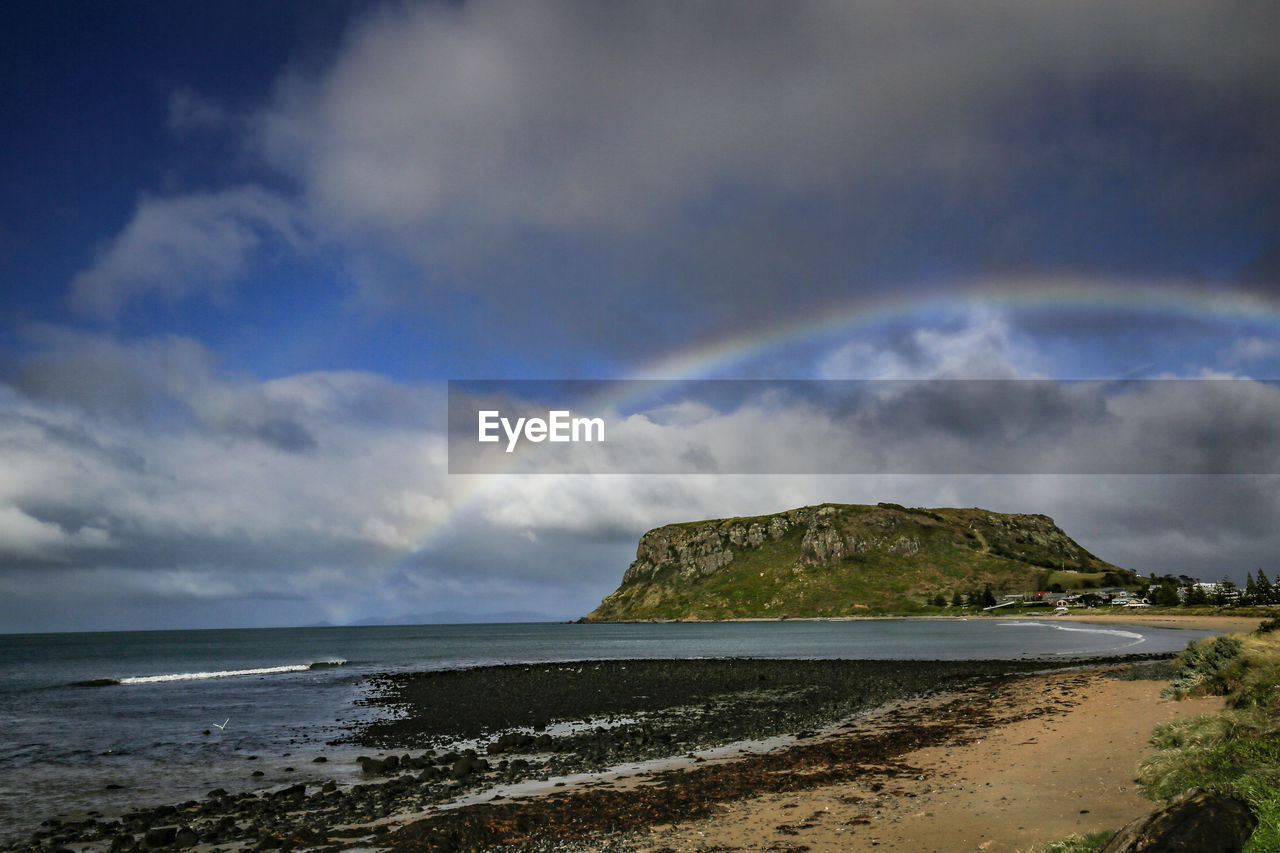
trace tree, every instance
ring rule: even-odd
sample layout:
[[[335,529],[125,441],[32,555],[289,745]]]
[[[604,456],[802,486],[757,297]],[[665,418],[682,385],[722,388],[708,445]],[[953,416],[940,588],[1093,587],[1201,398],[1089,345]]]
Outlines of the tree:
[[[945,607],[947,603],[945,597],[941,593],[938,593],[933,597],[932,604],[936,607],[942,608]]]
[[[1209,603],[1209,599],[1205,590],[1197,583],[1193,583],[1189,588],[1184,602],[1187,606],[1204,605]]]
[[[1254,604],[1258,603],[1258,587],[1252,574],[1247,571],[1245,589],[1241,602],[1248,604]]]
[[[957,590],[953,592],[951,600],[951,606],[954,607],[959,608],[963,606],[963,601],[960,592]]]
[[[1156,590],[1153,603],[1159,606],[1177,607],[1181,602],[1176,586],[1169,583],[1161,583]]]
[[[1257,572],[1257,577],[1255,584],[1257,591],[1257,604],[1271,604],[1280,603],[1277,599],[1277,590],[1260,567]]]
[[[982,595],[983,607],[993,607],[997,602],[990,585],[987,585]]]

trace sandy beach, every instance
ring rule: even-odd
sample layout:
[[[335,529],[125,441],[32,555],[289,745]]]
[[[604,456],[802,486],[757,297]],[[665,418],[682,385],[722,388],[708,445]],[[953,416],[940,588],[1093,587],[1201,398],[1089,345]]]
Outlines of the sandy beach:
[[[1162,682],[1109,678],[1103,670],[1022,679],[1001,694],[999,712],[953,741],[903,753],[896,759],[912,771],[886,779],[873,774],[846,784],[745,799],[722,806],[712,818],[655,829],[651,843],[636,850],[775,850],[1026,851],[1038,843],[1090,831],[1115,829],[1154,808],[1137,790],[1133,780],[1153,726],[1173,718],[1219,708],[1218,699],[1173,701],[1159,698]]]
[[[1248,617],[1228,615],[1188,615],[1165,612],[1148,613],[1139,608],[1123,608],[1124,612],[1119,613],[1105,610],[1072,611],[1066,614],[1029,617],[1039,620],[1113,625],[1120,624],[1143,625],[1211,631],[1215,633],[1231,633],[1248,632],[1256,629],[1265,617],[1259,616]],[[978,618],[1016,618],[1026,620],[1025,616],[1013,617],[991,616]],[[1280,615],[1279,609],[1275,615]]]

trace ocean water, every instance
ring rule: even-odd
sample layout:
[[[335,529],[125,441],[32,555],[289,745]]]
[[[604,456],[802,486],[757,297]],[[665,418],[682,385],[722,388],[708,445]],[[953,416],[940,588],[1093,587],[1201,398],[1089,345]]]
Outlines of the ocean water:
[[[375,673],[470,667],[489,664],[596,659],[730,657],[889,659],[1006,659],[1032,657],[1089,656],[1177,651],[1204,631],[1018,621],[919,620],[587,625],[552,623],[0,635],[0,840],[17,839],[47,817],[121,813],[131,808],[200,798],[211,789],[251,790],[315,779],[354,780],[356,748],[329,744],[372,711],[359,704],[367,677]]]

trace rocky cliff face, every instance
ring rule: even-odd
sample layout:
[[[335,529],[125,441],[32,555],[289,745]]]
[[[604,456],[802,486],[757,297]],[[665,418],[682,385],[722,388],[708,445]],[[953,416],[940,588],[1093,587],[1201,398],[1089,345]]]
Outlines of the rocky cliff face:
[[[814,616],[917,609],[937,595],[969,594],[991,586],[994,591],[1024,592],[1043,587],[1054,573],[1084,585],[1111,571],[1129,580],[1133,575],[1094,557],[1043,515],[996,513],[980,509],[911,509],[891,504],[871,506],[826,504],[759,517],[726,519],[666,525],[644,533],[620,587],[586,618],[595,621]]]

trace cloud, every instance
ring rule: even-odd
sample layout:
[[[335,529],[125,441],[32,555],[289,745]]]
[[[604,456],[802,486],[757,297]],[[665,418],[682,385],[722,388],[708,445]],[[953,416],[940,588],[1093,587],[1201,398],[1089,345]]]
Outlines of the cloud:
[[[216,302],[226,298],[232,286],[270,246],[283,244],[298,252],[305,244],[297,213],[287,201],[257,186],[247,185],[211,193],[196,193],[166,197],[143,197],[126,227],[99,253],[90,267],[77,274],[71,284],[71,305],[80,314],[101,319],[113,319],[129,302],[149,296],[171,304],[198,295]]]
[[[1113,4],[934,4],[927,13],[893,4],[790,3],[708,4],[677,9],[643,4],[601,9],[575,2],[527,3],[492,0],[455,7],[396,5],[358,27],[337,63],[318,81],[293,80],[265,120],[267,148],[300,167],[317,202],[345,210],[352,221],[397,225],[454,216],[481,223],[553,228],[626,228],[707,199],[725,186],[759,185],[784,194],[883,170],[955,173],[985,162],[998,151],[984,124],[993,109],[1011,106],[1041,74],[1091,82],[1119,72],[1160,75],[1194,87],[1253,84],[1277,51],[1256,29],[1256,20],[1209,3],[1181,7],[1176,16],[1160,3]]]
[[[1047,374],[1034,368],[1042,358],[1027,342],[1021,340],[1005,316],[989,309],[972,308],[958,322],[941,327],[919,326],[889,338],[862,339],[839,345],[822,356],[815,372],[820,379],[1029,379]]]
[[[46,329],[36,352],[0,387],[0,617],[15,630],[50,628],[303,623],[450,610],[474,613],[531,610],[557,616],[585,613],[617,584],[644,529],[675,521],[763,513],[826,501],[983,506],[999,511],[1046,512],[1098,556],[1141,570],[1242,578],[1279,547],[1275,476],[1012,476],[794,473],[783,477],[687,473],[689,449],[699,447],[710,469],[724,471],[762,457],[772,464],[802,466],[817,452],[866,453],[845,412],[816,398],[764,397],[739,406],[674,405],[629,415],[649,452],[669,457],[677,473],[668,476],[515,474],[481,478],[446,474],[444,390],[357,372],[315,372],[262,381],[226,374],[200,345],[177,337],[130,343]],[[1254,428],[1253,451],[1266,456],[1279,444],[1276,395],[1258,383],[1226,381],[1214,404],[1134,391],[1108,397],[1085,385],[1083,397],[1028,395],[1020,418],[1058,424],[1051,446],[1028,444],[1031,452],[1161,457],[1189,453],[1188,465],[1212,466],[1233,439],[1223,422]],[[879,418],[852,424],[905,459],[930,459],[945,451],[943,439],[967,441],[975,453],[996,452],[1011,439],[1003,421],[984,417],[991,407],[972,398],[965,418],[938,409],[966,400],[910,397],[884,400]],[[1118,447],[1098,449],[1094,428],[1103,414],[1131,425]],[[283,418],[310,438],[304,448],[270,435],[272,417]],[[92,383],[77,377],[96,364]]]
[[[1280,114],[1275,108],[1280,51],[1267,36],[1275,10],[1200,2],[1170,7],[1163,3],[936,3],[922,9],[895,3],[784,2],[666,5],[484,0],[457,5],[393,5],[356,25],[330,67],[287,75],[256,123],[263,156],[301,183],[312,214],[365,250],[375,246],[417,265],[422,274],[394,297],[420,301],[444,289],[479,290],[511,310],[510,324],[542,322],[570,335],[589,336],[622,293],[647,334],[601,340],[606,347],[639,347],[665,331],[645,315],[678,313],[688,326],[763,319],[882,286],[887,269],[900,282],[955,271],[1043,266],[1047,247],[1057,267],[1139,263],[1154,269],[1195,262],[1156,257],[1131,238],[1137,226],[1193,245],[1203,209],[1239,212],[1263,203],[1279,177],[1270,151]],[[1198,139],[1207,126],[1234,140],[1229,153]],[[573,305],[573,323],[544,315],[555,301]]]
[[[40,562],[63,559],[63,555],[70,549],[101,549],[111,544],[108,534],[99,528],[84,526],[72,531],[66,530],[56,524],[36,519],[14,506],[0,506],[0,564],[21,561]]]

